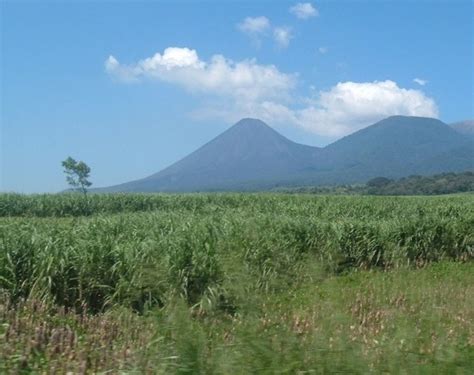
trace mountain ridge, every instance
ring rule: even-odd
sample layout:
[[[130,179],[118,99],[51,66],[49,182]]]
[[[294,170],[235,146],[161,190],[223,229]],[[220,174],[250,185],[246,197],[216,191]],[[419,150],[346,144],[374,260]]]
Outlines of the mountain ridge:
[[[105,188],[94,189],[95,191],[152,192],[160,191],[179,192],[191,191],[264,190],[279,186],[291,186],[306,184],[316,185],[364,182],[379,175],[394,178],[410,174],[425,174],[473,169],[474,145],[470,139],[439,120],[423,117],[391,116],[334,142],[323,148],[305,145],[291,141],[260,120],[251,118],[244,118],[193,152],[163,170],[141,179]]]
[[[449,126],[459,133],[464,135],[468,135],[469,136],[474,137],[474,120],[463,120],[465,121],[461,121],[449,124]]]

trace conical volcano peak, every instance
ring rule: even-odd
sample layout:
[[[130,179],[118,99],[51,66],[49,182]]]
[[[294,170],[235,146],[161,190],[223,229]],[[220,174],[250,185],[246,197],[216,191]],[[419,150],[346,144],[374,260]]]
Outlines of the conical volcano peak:
[[[272,139],[278,139],[285,142],[291,142],[288,140],[271,127],[261,120],[254,118],[243,118],[236,123],[227,130],[223,135],[226,137],[233,137],[235,141],[235,139],[240,138],[247,139],[253,142],[262,142],[266,143]]]
[[[242,118],[242,119],[238,121],[235,125],[236,126],[262,126],[269,127],[266,123],[259,119],[255,118]]]
[[[233,125],[230,129],[233,129],[241,131],[251,132],[267,130],[274,131],[271,127],[261,120],[260,119],[252,118],[243,118]]]
[[[259,119],[244,118],[204,145],[184,158],[159,172],[142,179],[105,189],[102,191],[134,191],[138,192],[169,191],[174,192],[183,191],[263,190],[279,186],[325,185],[361,183],[378,176],[396,178],[413,174],[432,174],[451,171],[473,170],[473,149],[471,138],[463,136],[444,123],[435,119],[405,116],[392,116],[343,138],[323,148],[302,145],[289,140]]]

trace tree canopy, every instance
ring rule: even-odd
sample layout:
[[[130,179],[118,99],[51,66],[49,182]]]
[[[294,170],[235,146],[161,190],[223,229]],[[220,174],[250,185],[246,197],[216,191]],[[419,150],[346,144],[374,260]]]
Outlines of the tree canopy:
[[[88,187],[93,184],[88,180],[90,173],[90,167],[82,161],[77,161],[69,156],[66,160],[62,161],[62,165],[64,168],[64,172],[66,175],[66,179],[68,183],[73,189],[81,192],[86,195]]]

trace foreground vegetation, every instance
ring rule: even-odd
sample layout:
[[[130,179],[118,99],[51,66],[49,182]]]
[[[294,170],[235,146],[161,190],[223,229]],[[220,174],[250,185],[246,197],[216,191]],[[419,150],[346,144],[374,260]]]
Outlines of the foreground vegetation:
[[[474,235],[474,201],[471,196],[427,197],[360,197],[262,194],[260,195],[96,195],[84,200],[79,195],[41,196],[0,195],[0,331],[0,371],[100,372],[217,373],[371,372],[470,373],[474,359]]]

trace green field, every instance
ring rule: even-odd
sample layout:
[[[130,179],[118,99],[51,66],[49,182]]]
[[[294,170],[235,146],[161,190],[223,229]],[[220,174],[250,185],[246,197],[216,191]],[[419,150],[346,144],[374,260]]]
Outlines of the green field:
[[[85,200],[77,194],[27,196],[3,193],[0,197],[0,373],[199,373],[234,374],[263,373],[421,373],[472,374],[474,366],[474,196],[392,197],[328,196],[271,194],[91,195]]]

